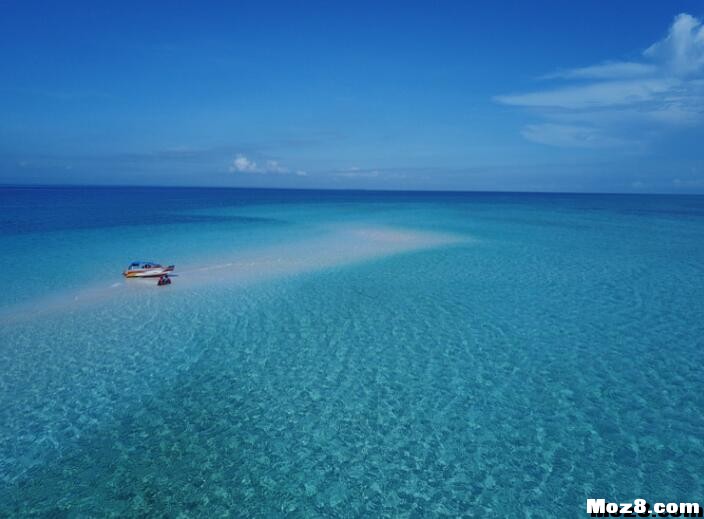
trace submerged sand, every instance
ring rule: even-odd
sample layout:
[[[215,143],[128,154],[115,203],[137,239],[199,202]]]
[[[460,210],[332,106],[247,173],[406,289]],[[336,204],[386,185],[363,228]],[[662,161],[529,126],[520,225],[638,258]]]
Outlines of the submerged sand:
[[[156,279],[124,279],[117,272],[111,284],[88,286],[80,290],[58,294],[0,310],[0,323],[8,323],[36,318],[44,314],[77,309],[85,305],[98,304],[119,296],[136,295],[146,290],[186,290],[214,284],[246,284],[377,259],[387,256],[454,244],[467,241],[466,237],[449,234],[390,227],[360,226],[341,226],[325,230],[320,236],[263,247],[232,251],[217,258],[209,257],[190,264],[179,265],[173,276],[173,283],[165,288],[156,287]]]

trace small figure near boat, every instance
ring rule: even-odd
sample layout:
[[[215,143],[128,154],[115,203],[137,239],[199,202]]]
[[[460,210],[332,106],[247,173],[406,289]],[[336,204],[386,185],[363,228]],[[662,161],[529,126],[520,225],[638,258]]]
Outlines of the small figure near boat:
[[[133,261],[123,273],[126,278],[139,277],[159,277],[173,271],[175,267],[174,265],[164,267],[158,263],[149,261]]]
[[[167,274],[163,274],[165,275],[160,276],[158,281],[157,284],[159,286],[163,286],[168,285],[172,283],[171,279]]]

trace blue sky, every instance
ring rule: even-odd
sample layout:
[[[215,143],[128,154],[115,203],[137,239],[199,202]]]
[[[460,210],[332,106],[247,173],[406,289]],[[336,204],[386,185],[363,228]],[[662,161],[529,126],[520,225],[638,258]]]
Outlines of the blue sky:
[[[704,2],[384,2],[148,2],[132,3],[0,1],[0,183],[64,183],[349,188],[703,193],[704,187]]]

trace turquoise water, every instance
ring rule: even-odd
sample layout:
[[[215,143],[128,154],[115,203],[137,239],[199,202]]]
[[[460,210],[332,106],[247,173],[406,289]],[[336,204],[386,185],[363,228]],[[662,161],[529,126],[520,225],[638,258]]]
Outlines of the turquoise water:
[[[186,189],[1,189],[0,194],[0,267],[4,273],[0,313],[0,516],[93,517],[214,517],[224,515],[270,517],[583,517],[586,499],[704,502],[704,197],[504,194],[359,193]],[[170,287],[124,282],[119,273],[130,260],[146,258],[177,264],[178,275]]]

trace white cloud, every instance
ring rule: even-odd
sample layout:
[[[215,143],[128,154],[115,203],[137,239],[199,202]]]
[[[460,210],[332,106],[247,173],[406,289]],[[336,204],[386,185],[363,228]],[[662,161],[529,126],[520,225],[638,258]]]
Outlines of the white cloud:
[[[675,74],[682,75],[695,74],[701,72],[704,67],[704,27],[700,20],[688,14],[684,13],[675,17],[674,21],[666,38],[652,45],[644,52],[645,56],[659,61]]]
[[[236,173],[259,174],[263,175],[268,174],[293,174],[297,176],[307,176],[307,172],[300,170],[292,170],[282,165],[277,160],[267,160],[261,165],[242,154],[237,154],[233,160],[229,168],[230,172]]]
[[[243,155],[242,154],[238,154],[233,161],[230,167],[230,172],[251,173],[256,173],[260,172],[256,162],[252,161]]]
[[[556,146],[567,147],[579,147],[600,148],[617,147],[629,144],[627,141],[607,135],[597,127],[571,125],[563,124],[543,123],[545,124],[534,124],[525,126],[521,133],[527,139],[534,142]]]
[[[646,80],[609,81],[594,83],[582,86],[576,86],[514,95],[500,96],[496,99],[505,104],[532,107],[579,109],[618,105],[624,105],[651,101],[672,88],[672,81],[663,79],[644,79]]]
[[[276,173],[288,173],[289,171],[288,169],[280,165],[278,161],[272,160],[267,160],[266,163],[266,171]]]
[[[633,146],[656,137],[668,128],[702,124],[704,120],[704,26],[701,20],[687,14],[679,14],[674,20],[666,37],[648,47],[639,61],[608,61],[585,67],[563,70],[546,75],[542,79],[558,82],[554,86],[535,91],[498,96],[494,99],[503,104],[533,109],[544,121],[526,126],[521,133],[531,141],[558,146],[597,147]]]
[[[555,72],[543,76],[543,79],[607,79],[650,76],[655,73],[657,69],[656,65],[634,62],[622,62],[606,62],[599,64],[580,68],[570,69]]]

